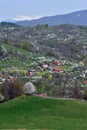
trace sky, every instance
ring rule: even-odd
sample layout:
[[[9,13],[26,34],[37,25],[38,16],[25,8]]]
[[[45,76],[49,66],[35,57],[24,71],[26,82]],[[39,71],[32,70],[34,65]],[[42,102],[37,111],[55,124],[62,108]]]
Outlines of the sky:
[[[50,16],[64,14],[70,13],[76,11],[82,10],[86,10],[87,8],[87,0],[0,0],[0,20],[6,20],[10,19],[19,20],[27,20],[27,19],[29,20],[38,18],[46,16]]]

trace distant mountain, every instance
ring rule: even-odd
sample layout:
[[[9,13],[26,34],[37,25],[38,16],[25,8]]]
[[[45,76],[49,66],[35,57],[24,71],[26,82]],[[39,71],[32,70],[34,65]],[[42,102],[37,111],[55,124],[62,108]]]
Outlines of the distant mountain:
[[[15,23],[19,21],[16,20],[8,19],[1,22],[6,22]]]
[[[14,24],[16,23],[6,22],[1,22],[0,25],[0,27],[18,27],[20,25]]]
[[[41,19],[32,20],[28,20],[16,22],[16,24],[24,26],[35,26],[39,24],[48,24],[49,26],[53,26],[62,24],[66,24],[81,25],[86,25],[87,27],[87,10],[81,10],[83,11],[78,11],[67,14],[61,15],[52,16],[40,18]]]

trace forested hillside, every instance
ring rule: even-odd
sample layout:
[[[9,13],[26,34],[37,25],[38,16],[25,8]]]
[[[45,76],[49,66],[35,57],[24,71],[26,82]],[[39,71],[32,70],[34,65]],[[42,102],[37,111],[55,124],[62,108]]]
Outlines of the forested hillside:
[[[69,25],[65,25],[53,26],[49,27],[48,25],[38,25],[35,27],[23,27],[7,26],[7,23],[6,26],[1,26],[0,31],[0,41],[10,45],[12,45],[19,48],[25,49],[25,50],[33,52],[42,54],[48,56],[54,56],[57,58],[64,58],[66,59],[80,61],[81,59],[84,63],[86,61],[87,53],[87,27],[81,26]]]
[[[28,81],[32,82],[36,87],[37,89],[37,94],[44,93],[49,96],[62,97],[78,98],[82,98],[87,99],[87,87],[86,89],[87,83],[87,27],[83,26],[68,25],[50,26],[46,25],[48,24],[42,25],[38,25],[34,27],[23,27],[12,25],[11,26],[4,23],[3,27],[1,22],[0,35],[0,70],[2,75],[4,72],[4,77],[6,80],[8,76],[11,75],[18,78],[19,79],[24,83]],[[10,93],[7,94],[11,97]]]

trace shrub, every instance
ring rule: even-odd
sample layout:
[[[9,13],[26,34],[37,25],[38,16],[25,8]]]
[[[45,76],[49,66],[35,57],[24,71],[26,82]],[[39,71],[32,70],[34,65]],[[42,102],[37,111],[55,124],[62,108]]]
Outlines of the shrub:
[[[23,86],[22,82],[18,81],[20,80],[15,80],[12,84],[12,86],[9,93],[9,97],[10,99],[14,98],[23,94]]]
[[[87,100],[87,90],[85,90],[84,93],[84,99]]]
[[[24,43],[22,46],[23,49],[28,50],[29,50],[29,44],[28,43]]]
[[[19,70],[19,73],[23,76],[25,76],[27,72],[26,70]]]

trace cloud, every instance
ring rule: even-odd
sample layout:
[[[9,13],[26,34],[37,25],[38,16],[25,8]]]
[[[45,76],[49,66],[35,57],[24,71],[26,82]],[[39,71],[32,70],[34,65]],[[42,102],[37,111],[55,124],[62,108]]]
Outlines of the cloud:
[[[19,20],[17,21],[23,20],[27,20],[38,19],[42,17],[40,16],[32,16],[34,17],[30,16],[26,16],[22,15],[21,16],[17,16],[14,18],[12,19],[15,20]]]

